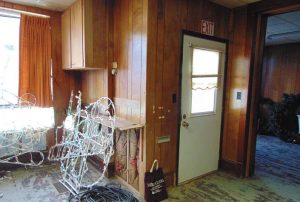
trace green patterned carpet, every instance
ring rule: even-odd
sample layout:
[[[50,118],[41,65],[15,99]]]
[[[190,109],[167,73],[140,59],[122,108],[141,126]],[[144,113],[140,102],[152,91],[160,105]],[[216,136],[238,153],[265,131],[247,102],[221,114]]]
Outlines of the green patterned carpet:
[[[282,141],[275,137],[265,136],[258,136],[257,144],[256,167],[256,173],[254,177],[245,179],[236,178],[230,174],[220,171],[216,173],[183,185],[169,189],[169,199],[165,201],[180,201],[184,202],[195,201],[213,202],[224,201],[233,202],[237,201],[254,202],[271,202],[275,201],[286,202],[300,202],[300,145],[289,144]]]
[[[251,202],[270,202],[300,202],[300,145],[287,144],[277,138],[268,136],[259,136],[257,144],[256,167],[256,177],[244,179],[234,177],[230,174],[220,171],[205,177],[177,187],[169,189],[169,199],[165,201],[199,202],[228,202],[242,201]],[[67,191],[57,186],[60,178],[59,165],[53,164],[31,169],[18,169],[8,174],[8,178],[0,180],[0,202],[17,202],[15,201],[28,202],[67,201],[68,197]]]
[[[68,202],[69,193],[67,189],[59,183],[58,179],[61,179],[61,174],[59,170],[59,164],[54,163],[52,164],[43,164],[42,166],[28,169],[20,168],[12,171],[8,173],[4,179],[0,179],[0,202]],[[103,185],[109,183],[120,183],[115,179],[109,179],[104,178]],[[97,176],[97,169],[92,169],[88,171],[91,172],[91,176]],[[134,193],[137,198],[142,202],[142,197],[138,194]],[[127,189],[123,185],[122,188]]]

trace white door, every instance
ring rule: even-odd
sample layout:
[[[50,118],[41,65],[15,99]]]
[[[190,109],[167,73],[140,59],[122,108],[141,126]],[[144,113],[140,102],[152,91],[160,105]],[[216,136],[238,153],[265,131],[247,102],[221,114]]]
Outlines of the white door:
[[[208,40],[200,38],[184,35],[182,72],[181,112],[181,120],[179,148],[178,182],[181,183],[186,181],[209,173],[218,169],[220,141],[223,89],[225,58],[226,44],[224,43]]]

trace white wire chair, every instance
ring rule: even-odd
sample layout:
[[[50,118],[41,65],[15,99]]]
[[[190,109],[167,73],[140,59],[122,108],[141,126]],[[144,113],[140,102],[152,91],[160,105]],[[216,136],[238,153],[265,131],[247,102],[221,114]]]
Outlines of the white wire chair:
[[[44,160],[44,154],[34,146],[41,142],[41,137],[44,136],[49,128],[37,129],[33,127],[30,113],[33,109],[36,103],[36,99],[34,95],[27,93],[20,97],[19,97],[8,91],[1,89],[0,92],[0,116],[4,117],[0,120],[0,163],[16,164],[20,165],[29,166],[38,166],[42,164]]]
[[[100,182],[103,178],[108,166],[110,159],[114,152],[113,145],[114,147],[114,140],[113,136],[115,128],[115,108],[113,103],[109,98],[104,97],[91,104],[84,109],[81,109],[81,94],[80,91],[78,96],[76,96],[77,100],[76,112],[73,114],[69,114],[61,127],[59,127],[56,133],[56,140],[60,130],[62,131],[62,141],[50,148],[48,159],[56,161],[60,161],[61,166],[60,167],[62,174],[62,178],[61,183],[74,195],[79,194],[81,190],[90,188]],[[102,158],[103,163],[103,167],[101,171],[96,173],[94,172],[90,172],[92,165],[87,162],[89,158],[95,156]],[[72,103],[73,93],[72,92],[70,101],[69,110]]]

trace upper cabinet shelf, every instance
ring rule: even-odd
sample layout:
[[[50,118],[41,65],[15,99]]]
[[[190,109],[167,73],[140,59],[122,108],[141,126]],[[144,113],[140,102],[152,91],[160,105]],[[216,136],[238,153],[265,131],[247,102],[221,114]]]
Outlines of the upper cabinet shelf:
[[[77,0],[73,5],[62,14],[62,68],[68,70],[81,70],[101,68],[107,68],[108,64],[108,37],[109,9],[108,0]]]

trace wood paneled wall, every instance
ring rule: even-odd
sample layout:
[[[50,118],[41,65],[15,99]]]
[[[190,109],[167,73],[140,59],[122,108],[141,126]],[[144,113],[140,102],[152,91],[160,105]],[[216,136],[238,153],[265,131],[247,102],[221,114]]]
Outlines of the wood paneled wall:
[[[113,60],[114,40],[114,32],[113,28],[114,20],[114,0],[105,0],[106,9],[102,9],[107,13],[101,15],[108,16],[104,26],[107,27],[100,27],[97,29],[107,31],[106,35],[108,46],[107,44],[108,49],[106,50],[108,55],[107,62],[108,66],[104,69],[84,71],[81,72],[81,86],[83,102],[86,104],[92,103],[101,97],[106,97],[113,98],[114,89],[113,78],[111,74],[111,69]],[[103,1],[101,5],[104,5]],[[102,32],[96,32],[100,34]]]
[[[114,100],[116,107],[117,116],[139,123],[146,125],[145,121],[146,119],[145,115],[146,97],[146,78],[147,44],[147,30],[148,8],[148,0],[114,0],[114,15],[114,57],[113,61],[117,62],[118,66],[118,72],[116,76],[114,76]],[[145,147],[141,147],[143,157],[139,159],[138,165],[139,175],[139,191],[143,194],[144,186],[144,171],[145,173],[144,164],[146,155],[145,151]],[[144,146],[146,138],[144,138],[139,140],[142,141]],[[143,135],[145,137],[145,132]]]
[[[115,48],[114,52],[115,59],[119,64],[119,74],[115,79],[115,101],[122,103],[126,106],[118,107],[119,115],[132,120],[138,120],[142,123],[146,123],[145,131],[146,161],[146,169],[148,171],[154,159],[158,159],[166,174],[167,184],[173,184],[177,167],[177,157],[178,131],[180,114],[180,84],[182,29],[200,33],[200,24],[202,19],[215,22],[215,36],[224,39],[229,39],[227,70],[227,81],[224,108],[224,117],[221,159],[221,166],[235,171],[239,175],[243,175],[247,158],[246,153],[249,140],[247,136],[249,116],[250,98],[247,93],[252,93],[251,85],[252,75],[256,73],[251,70],[251,60],[254,37],[255,37],[256,17],[253,12],[248,11],[252,9],[266,9],[270,4],[280,7],[282,3],[272,4],[264,2],[257,4],[231,10],[205,0],[143,0],[148,3],[146,8],[136,10],[137,1],[120,1],[115,2],[114,10],[115,14],[114,19],[115,24],[114,34],[118,34],[114,38]],[[142,68],[146,68],[146,79],[137,79],[137,83],[143,86],[146,82],[146,116],[144,116],[143,99],[141,103],[133,96],[132,82],[136,74],[132,74],[136,69],[133,64],[136,58],[142,58]],[[143,28],[146,24],[147,35],[142,34],[142,42],[148,44],[142,46],[141,50],[135,52],[136,48],[141,48],[131,39],[136,39],[134,35],[136,28],[140,26],[138,20],[133,17],[139,14],[149,16],[143,18]],[[172,141],[156,145],[157,137],[169,135]],[[242,91],[242,100],[236,101],[236,91]],[[175,94],[177,102],[173,103],[172,98]],[[136,113],[131,110],[135,109],[142,110]],[[163,115],[166,119],[158,119]],[[143,93],[137,96],[144,96]],[[147,51],[143,50],[146,46]]]
[[[300,76],[300,43],[295,43],[293,44],[288,44],[269,46],[266,47],[264,53],[264,57],[262,73],[262,81],[261,96],[270,98],[274,101],[280,101],[283,93],[300,93],[300,84],[299,80]]]
[[[101,97],[110,97],[111,99],[111,94],[108,93],[113,91],[109,91],[108,82],[109,73],[109,69],[100,69],[98,70],[91,70],[79,72],[81,73],[81,83],[82,99],[84,104],[89,104],[96,101],[97,100]]]
[[[233,13],[232,17],[233,21],[232,31],[230,35],[229,54],[228,62],[227,93],[225,104],[225,114],[223,134],[223,145],[221,166],[226,167],[234,171],[240,176],[249,176],[253,174],[255,154],[257,113],[259,96],[260,96],[261,64],[260,57],[262,56],[263,50],[261,45],[265,36],[266,15],[277,14],[297,9],[300,5],[298,0],[289,0],[285,1],[271,0],[264,0],[239,8],[233,9]],[[242,100],[237,103],[236,96],[236,91],[242,91]]]
[[[61,13],[51,16],[51,22],[52,52],[53,89],[53,105],[55,110],[56,124],[61,125],[66,116],[66,111],[69,103],[69,99],[72,89],[75,92],[79,90],[81,85],[81,75],[76,72],[63,71],[62,68],[61,49],[62,51],[61,44]]]
[[[246,115],[248,92],[249,72],[250,58],[245,48],[247,40],[247,7],[242,7],[234,10],[233,12],[231,21],[232,25],[232,31],[230,35],[230,39],[228,53],[228,57],[227,80],[224,117],[224,122],[222,142],[222,148],[221,167],[232,170],[239,175],[241,175],[244,155],[245,133]],[[236,92],[242,92],[242,100],[236,100]]]
[[[145,114],[146,92],[146,62],[147,40],[147,18],[148,0],[115,0],[114,9],[114,60],[118,65],[118,72],[114,79],[114,99],[117,109],[117,116],[139,123],[145,124]]]
[[[182,31],[187,30],[195,32],[200,32],[200,24],[203,19],[215,22],[215,36],[221,38],[228,39],[230,24],[230,10],[205,0],[151,0],[149,3],[148,35],[147,78],[147,94],[146,127],[147,169],[149,169],[154,159],[158,159],[166,175],[167,184],[173,184],[176,178],[177,158],[178,129],[180,108],[180,86]],[[170,142],[156,145],[156,141],[159,136],[167,136],[171,138]],[[173,103],[171,98],[175,95],[177,98],[177,102]],[[163,115],[166,119],[158,119]]]
[[[55,121],[56,125],[60,125],[65,117],[69,99],[71,89],[79,89],[80,85],[80,76],[73,72],[67,72],[62,70],[61,63],[61,13],[34,7],[26,6],[0,1],[0,7],[8,8],[13,9],[35,13],[42,14],[50,16],[51,30],[52,57],[53,79],[53,104],[55,112]],[[54,143],[54,137],[50,136],[48,140],[48,147]]]
[[[102,96],[107,96],[114,99],[116,106],[116,111],[118,116],[139,123],[145,123],[146,81],[146,62],[147,40],[147,0],[140,1],[136,0],[115,0],[113,1],[109,1],[108,18],[108,26],[109,32],[108,36],[109,44],[109,60],[107,69],[103,69],[94,71],[86,71],[82,72],[82,83],[83,99],[85,103],[90,103]],[[114,76],[111,75],[112,62],[117,62],[118,68],[118,73]]]

